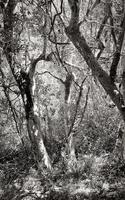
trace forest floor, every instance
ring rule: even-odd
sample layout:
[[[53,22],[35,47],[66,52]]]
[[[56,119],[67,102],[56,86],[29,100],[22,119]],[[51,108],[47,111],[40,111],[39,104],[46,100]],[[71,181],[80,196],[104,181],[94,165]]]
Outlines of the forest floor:
[[[102,170],[97,170],[98,166],[96,166],[96,170],[93,170],[92,166],[87,166],[87,170],[81,173],[80,171],[74,172],[61,172],[57,166],[54,168],[52,173],[47,172],[46,169],[41,176],[35,168],[32,160],[24,159],[19,159],[7,162],[0,163],[0,199],[3,200],[63,200],[125,200],[125,176],[123,168],[125,167],[120,165],[116,167],[116,163],[113,165],[105,164]]]

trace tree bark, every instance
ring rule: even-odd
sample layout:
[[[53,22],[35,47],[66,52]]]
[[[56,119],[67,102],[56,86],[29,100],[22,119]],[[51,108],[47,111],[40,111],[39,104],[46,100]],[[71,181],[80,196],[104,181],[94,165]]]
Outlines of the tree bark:
[[[84,37],[81,34],[79,30],[80,29],[75,30],[71,29],[70,25],[69,27],[66,28],[66,33],[69,38],[85,60],[89,67],[92,71],[93,73],[98,79],[102,86],[115,104],[122,115],[122,116],[125,122],[125,108],[123,99],[122,95],[119,91],[114,83],[113,84],[109,76],[101,67],[94,56],[91,50],[87,44]]]
[[[13,57],[13,53],[14,55],[15,51],[13,43],[14,37],[13,38],[14,26],[14,14],[13,14],[17,1],[13,0],[9,0],[6,7],[3,12],[4,33],[4,47],[3,47],[5,55],[13,75],[18,85],[19,89],[21,93],[22,99],[24,106],[27,123],[27,125],[28,133],[34,155],[38,165],[38,167],[41,167],[41,162],[42,164],[44,160],[44,164],[51,170],[51,162],[45,147],[42,134],[40,127],[40,124],[38,112],[38,108],[37,104],[35,100],[35,90],[36,88],[34,74],[35,74],[35,70],[37,63],[41,60],[45,60],[45,55],[42,54],[37,58],[32,61],[31,66],[28,73],[24,71],[18,66],[18,68],[16,71]]]
[[[74,134],[72,133],[70,133],[70,136],[68,138],[68,167],[69,171],[74,172],[77,168],[76,169],[77,164],[77,160],[75,150],[75,141]]]
[[[40,163],[40,167],[42,162],[42,159],[47,168],[51,170],[52,168],[50,159],[45,146],[44,143],[43,137],[40,124],[38,108],[36,97],[35,93],[36,87],[34,76],[35,68],[33,71],[32,68],[31,68],[28,74],[28,76],[29,82],[28,79],[26,83],[27,87],[25,89],[25,95],[24,100],[25,108],[27,123],[28,132],[31,143],[32,144],[33,152],[38,163],[38,167]]]
[[[64,83],[65,89],[64,108],[64,117],[65,133],[66,141],[67,145],[68,157],[68,165],[69,171],[73,171],[76,169],[74,168],[76,165],[76,160],[77,162],[75,151],[74,137],[72,131],[73,125],[75,124],[71,124],[71,128],[69,125],[70,121],[70,102],[71,90],[72,92],[71,88],[73,83],[73,77],[72,72],[69,72],[69,74],[67,74],[66,79]]]
[[[71,17],[70,21],[69,26],[65,28],[65,30],[66,34],[71,41],[74,45],[78,51],[84,59],[94,75],[95,75],[102,86],[106,92],[110,97],[118,109],[121,114],[124,121],[125,123],[125,106],[124,99],[125,97],[121,93],[117,87],[113,81],[112,83],[111,77],[102,69],[97,60],[93,54],[84,37],[80,31],[80,29],[79,27],[81,23],[79,23],[79,17],[78,12],[79,10],[78,5],[75,4],[73,0],[72,1],[68,1],[70,6],[71,12]],[[125,27],[125,17],[124,15],[123,21],[122,28],[123,26],[122,38],[124,37]],[[76,6],[78,7],[74,9],[75,6],[76,7]],[[125,150],[125,145],[124,147],[124,152]],[[77,17],[77,21],[76,19]],[[74,4],[74,7],[73,6]]]
[[[66,27],[65,31],[67,35],[86,62],[88,66],[92,71],[98,79],[100,83],[105,90],[107,94],[111,97],[112,101],[114,102],[121,114],[125,122],[125,107],[122,94],[120,93],[118,89],[114,83],[112,83],[110,76],[102,69],[97,60],[94,56],[84,37],[81,33],[79,28],[79,24],[74,22],[75,24],[74,28],[70,23],[68,27]],[[74,11],[70,11],[73,12],[74,14]],[[78,15],[77,12],[76,15]]]

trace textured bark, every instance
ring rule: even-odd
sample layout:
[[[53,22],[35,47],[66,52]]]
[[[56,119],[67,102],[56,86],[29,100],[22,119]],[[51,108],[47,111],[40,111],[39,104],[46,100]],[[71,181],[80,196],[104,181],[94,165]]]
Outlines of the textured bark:
[[[64,120],[66,139],[68,154],[68,167],[70,171],[73,171],[75,166],[76,166],[76,160],[77,162],[75,151],[74,137],[73,136],[72,129],[74,124],[71,123],[71,126],[69,126],[70,118],[70,112],[69,107],[70,109],[70,103],[71,89],[73,82],[73,78],[74,78],[71,72],[67,75],[65,82],[64,81],[65,91],[64,108]],[[73,123],[75,122],[74,120]]]
[[[77,31],[76,31],[70,28],[72,27],[67,27],[66,29],[66,33],[67,35],[70,39],[74,45],[83,57],[90,68],[95,76],[97,77],[102,86],[115,104],[119,110],[122,115],[124,120],[125,120],[125,114],[124,103],[123,98],[121,94],[114,83],[113,83],[108,75],[101,67],[94,56],[91,50],[87,44],[84,37],[81,34],[78,28]]]
[[[5,54],[9,65],[13,75],[17,83],[20,90],[24,106],[27,123],[27,125],[28,133],[32,148],[34,156],[37,162],[39,168],[41,166],[42,160],[46,166],[50,169],[51,169],[51,164],[50,159],[46,150],[43,139],[42,134],[40,127],[40,123],[39,119],[38,110],[37,104],[35,100],[35,82],[34,77],[36,65],[40,60],[44,60],[46,55],[42,54],[37,58],[32,61],[31,66],[28,73],[22,70],[17,71],[15,70],[15,66],[13,61],[13,57],[14,49],[13,43],[14,37],[13,39],[14,20],[14,16],[13,14],[17,1],[13,0],[9,0],[6,7],[3,12],[4,32],[4,45],[3,50],[4,48],[4,54]]]
[[[76,170],[77,160],[75,150],[75,140],[74,135],[72,132],[68,138],[68,165],[69,171],[73,172],[74,171]]]
[[[69,25],[65,30],[66,33],[68,37],[72,42],[78,51],[84,59],[94,75],[98,78],[98,80],[100,83],[112,100],[117,107],[121,114],[123,118],[123,119],[125,123],[125,102],[124,100],[125,96],[121,94],[119,90],[116,86],[114,82],[110,76],[102,69],[97,60],[94,56],[84,37],[81,33],[79,27],[80,24],[78,18],[79,15],[77,11],[75,14],[75,10],[79,11],[79,8],[73,9],[72,10],[73,6],[72,7],[71,2],[69,1],[71,12],[72,13],[71,18]],[[121,25],[121,26],[123,29],[121,32],[121,36],[119,37],[118,46],[116,50],[116,54],[114,56],[113,63],[112,61],[111,69],[112,69],[116,72],[117,67],[120,57],[119,55],[121,51],[124,36],[125,24],[125,14]],[[76,15],[77,20],[78,21],[74,20]],[[75,4],[74,2],[74,7],[75,6],[79,6]],[[125,143],[124,145],[124,152],[125,150]],[[72,1],[73,4],[74,1]],[[124,78],[124,73],[123,76]]]
[[[26,82],[27,86],[25,92],[26,97],[25,95],[24,101],[26,114],[26,115],[28,131],[29,137],[32,145],[33,151],[33,152],[38,163],[38,167],[40,163],[40,167],[42,162],[42,160],[45,165],[47,165],[45,166],[51,170],[51,162],[45,146],[44,144],[43,135],[41,129],[39,117],[38,107],[36,98],[34,97],[36,96],[35,93],[36,87],[34,77],[34,72],[36,72],[32,69],[33,65],[30,70],[29,73],[29,81]]]

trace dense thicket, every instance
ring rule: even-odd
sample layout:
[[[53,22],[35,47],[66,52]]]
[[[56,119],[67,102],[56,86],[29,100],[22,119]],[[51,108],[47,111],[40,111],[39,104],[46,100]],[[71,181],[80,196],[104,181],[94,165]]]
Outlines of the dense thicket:
[[[125,140],[124,126],[125,120],[125,69],[124,65],[125,57],[124,53],[125,13],[124,0],[106,0],[102,1],[94,0],[79,1],[73,0],[31,0],[22,1],[18,0],[0,0],[0,7],[0,110],[1,112],[0,121],[0,194],[2,199],[60,199],[58,198],[80,199],[84,198],[89,199],[98,199],[102,198],[113,199],[124,199],[124,186],[125,182],[124,178]],[[74,182],[76,182],[76,188]]]

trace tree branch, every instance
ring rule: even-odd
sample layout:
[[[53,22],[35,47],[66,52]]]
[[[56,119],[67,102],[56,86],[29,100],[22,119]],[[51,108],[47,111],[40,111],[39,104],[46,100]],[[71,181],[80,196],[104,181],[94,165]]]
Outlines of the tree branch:
[[[54,75],[50,72],[49,71],[45,71],[42,73],[38,73],[42,75],[47,73],[59,81],[63,84],[65,85],[65,81],[64,81],[58,77]]]
[[[100,0],[96,0],[92,5],[90,9],[87,10],[87,15],[86,13],[87,17],[91,11],[92,12],[95,7],[99,5],[97,4],[100,4],[101,1]]]
[[[122,47],[124,39],[125,31],[125,13],[121,24],[122,31],[119,33],[118,41],[116,46],[116,50],[114,54],[114,55],[110,69],[110,77],[112,81],[113,82],[114,82],[116,77],[117,69],[121,54]]]
[[[100,37],[102,33],[106,23],[109,17],[107,14],[106,14],[104,18],[103,19],[98,32],[96,38],[96,40],[100,39]]]
[[[15,123],[16,129],[18,134],[23,146],[25,147],[25,145],[23,139],[22,139],[20,131],[18,125],[17,118],[17,114],[12,104],[9,94],[8,88],[5,83],[5,79],[4,81],[5,77],[4,72],[3,71],[1,67],[0,66],[0,71],[2,78],[2,85],[4,92],[6,98],[10,108],[13,118],[13,119]]]
[[[48,62],[53,60],[52,59],[53,52],[52,52],[47,55],[47,56],[43,53],[35,59],[34,58],[31,62],[31,67],[29,69],[29,73],[28,71],[29,76],[31,79],[31,81],[34,75],[36,66],[38,62],[43,60]]]
[[[80,89],[78,97],[75,108],[75,113],[72,121],[69,129],[68,136],[69,137],[73,129],[75,122],[78,110],[78,109],[82,95],[83,87],[83,85],[87,77],[85,77],[80,86]]]
[[[85,60],[88,66],[92,71],[98,79],[100,83],[115,104],[119,110],[122,116],[125,121],[125,108],[123,98],[120,92],[117,88],[115,84],[113,83],[112,82],[109,75],[103,70],[97,61],[97,60],[94,56],[83,35],[81,33],[78,26],[77,27],[77,22],[74,21],[73,19],[70,20],[73,20],[75,24],[76,29],[75,27],[75,31],[70,22],[69,26],[65,29],[65,31],[68,37],[72,42],[82,56]],[[77,11],[76,10],[76,15],[78,15]],[[70,0],[69,3],[70,5]]]

